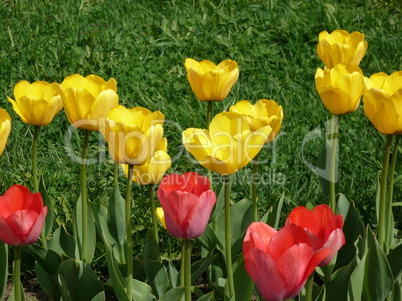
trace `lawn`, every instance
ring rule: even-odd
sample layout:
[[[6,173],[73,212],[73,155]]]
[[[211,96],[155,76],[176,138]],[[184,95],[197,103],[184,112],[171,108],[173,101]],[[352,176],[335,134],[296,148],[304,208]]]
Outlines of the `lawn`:
[[[112,77],[117,80],[120,103],[128,107],[141,106],[153,111],[160,110],[166,117],[165,134],[168,140],[168,151],[172,158],[172,166],[168,173],[192,171],[208,174],[181,145],[181,132],[190,127],[204,128],[206,104],[196,99],[187,80],[183,61],[187,58],[199,60],[207,59],[217,63],[226,59],[235,60],[239,65],[240,77],[227,98],[214,104],[214,114],[228,110],[230,106],[241,100],[256,101],[263,98],[274,100],[283,107],[284,118],[280,134],[275,141],[265,146],[259,158],[264,162],[260,168],[266,182],[258,188],[259,210],[264,213],[281,198],[281,194],[285,195],[284,216],[297,205],[320,204],[325,196],[318,176],[305,162],[317,166],[322,140],[312,135],[320,129],[323,138],[329,116],[315,88],[314,77],[317,68],[323,66],[316,53],[319,32],[340,29],[365,33],[369,48],[360,65],[366,77],[378,72],[391,73],[402,69],[402,12],[398,1],[375,0],[335,1],[314,0],[310,1],[277,0],[261,1],[205,1],[171,1],[88,0],[76,1],[5,0],[0,3],[1,30],[0,35],[0,91],[1,95],[0,108],[6,109],[12,118],[12,130],[6,149],[0,159],[0,195],[15,183],[32,187],[31,157],[32,128],[22,122],[5,96],[13,97],[13,86],[21,80],[57,82],[61,83],[66,76],[76,73],[83,75],[95,74],[107,80]],[[339,191],[355,203],[366,223],[375,224],[375,199],[377,191],[377,176],[381,170],[385,136],[377,132],[365,115],[362,103],[356,112],[341,117],[339,160]],[[80,155],[83,134],[72,129],[62,110],[50,125],[41,128],[39,139],[38,168],[54,206],[57,224],[71,225],[73,209],[80,192],[80,165],[73,158]],[[88,191],[90,201],[107,205],[113,184],[113,162],[107,151],[107,146],[100,134],[93,132],[90,137],[89,157],[98,163],[88,164]],[[147,229],[151,228],[151,217],[147,189],[134,184],[132,218],[134,230],[134,255],[142,252]],[[234,203],[249,196],[249,178],[252,166],[246,166],[236,177],[233,184],[231,198]],[[161,229],[161,250],[165,257],[174,257],[180,249],[176,241]],[[107,270],[102,244],[98,243],[93,265],[96,272],[106,277]],[[34,261],[28,254],[25,262],[28,275],[34,275]],[[398,206],[394,213],[398,229],[402,229],[402,210]],[[394,199],[400,201],[402,194],[402,181],[396,181]],[[121,171],[120,189],[125,192],[126,180]],[[396,167],[397,176],[402,167],[399,160]],[[221,180],[215,177],[216,185]]]

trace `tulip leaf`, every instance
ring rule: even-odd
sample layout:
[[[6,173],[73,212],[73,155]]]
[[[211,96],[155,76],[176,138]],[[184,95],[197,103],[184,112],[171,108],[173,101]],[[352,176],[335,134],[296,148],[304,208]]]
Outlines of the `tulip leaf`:
[[[32,254],[36,261],[35,265],[37,278],[43,290],[50,299],[56,300],[60,300],[60,294],[58,280],[58,270],[62,262],[62,256],[55,251],[51,249],[46,249],[41,247],[37,245],[30,245],[25,248]]]
[[[43,176],[39,182],[39,191],[41,194],[44,205],[45,207],[46,205],[48,209],[47,214],[45,220],[44,229],[45,233],[44,231],[46,237],[50,234],[53,228],[54,218],[54,211],[53,207],[52,202],[49,197],[45,186]]]
[[[266,223],[271,226],[275,229],[277,230],[279,226],[280,219],[282,211],[283,204],[285,199],[285,193],[283,192],[279,200],[275,204],[272,209],[272,210],[269,211],[269,214]]]
[[[183,286],[180,286],[170,290],[163,295],[158,301],[165,301],[180,300],[184,296],[185,290]]]
[[[125,220],[125,201],[122,197],[119,190],[119,186],[117,185],[113,188],[113,192],[109,200],[108,208],[107,221],[108,228],[111,235],[114,239],[119,245],[123,245],[124,243],[126,231],[126,223],[121,222]]]
[[[152,293],[152,288],[147,284],[141,281],[134,279],[132,280],[133,286],[133,291],[132,289],[133,295],[133,300],[136,301],[152,301],[156,300],[155,296]]]
[[[82,255],[83,244],[87,245],[86,246],[86,255],[85,253],[86,262],[90,263],[92,260],[94,255],[96,244],[96,230],[93,216],[90,204],[88,201],[87,214],[87,241],[83,243],[83,232],[84,226],[83,228],[82,213],[82,200],[81,195],[76,204],[74,215],[74,221],[73,225],[74,235],[76,242],[76,250],[75,254],[77,259],[81,259]]]
[[[192,270],[191,277],[191,283],[193,283],[198,279],[201,274],[205,272],[210,265],[216,260],[219,255],[220,254],[216,254],[209,256],[201,259],[191,265],[191,272]]]
[[[170,260],[168,263],[168,271],[170,283],[170,288],[174,288],[177,287],[179,278],[178,276],[179,274],[177,270]]]
[[[330,164],[332,149],[332,140],[327,140],[325,136],[320,140],[322,140],[320,152],[318,156],[317,165],[316,169],[320,171],[316,174],[318,174],[320,183],[323,190],[324,197],[329,196],[330,192]],[[339,190],[339,182],[335,180],[335,191],[338,192]],[[338,166],[336,163],[335,170],[335,179],[339,178],[338,177]]]
[[[18,284],[19,288],[18,288],[20,291],[21,300],[17,300],[20,301],[24,301],[25,299],[25,295],[22,284],[21,285],[21,281],[18,281]],[[7,301],[16,301],[15,295],[15,291],[16,289],[17,288],[13,287],[11,293],[7,299]]]
[[[349,281],[352,274],[355,268],[356,264],[352,262],[348,265],[342,267],[334,272],[331,276],[330,281],[326,283],[325,288],[326,286],[326,301],[330,301],[347,300],[347,296]]]
[[[196,239],[204,248],[210,252],[211,252],[217,247],[221,250],[223,249],[223,245],[216,235],[216,234],[211,227],[209,223],[205,229],[203,234]]]
[[[234,274],[233,275],[235,294],[237,300],[252,300],[252,297],[251,299],[253,293],[254,283],[249,275],[245,269],[243,253],[237,259],[233,267]]]
[[[394,288],[392,293],[393,299],[393,301],[402,301],[402,282],[401,284],[399,279],[399,282],[397,279],[394,284]]]
[[[400,244],[388,254],[387,258],[391,268],[393,276],[395,280],[397,279],[401,276],[402,272],[402,244]]]
[[[62,263],[58,271],[59,281],[62,299],[65,301],[88,300],[97,301],[101,301],[105,300],[103,286],[96,274],[89,266],[80,260],[68,259]]]
[[[217,201],[215,205],[214,209],[211,215],[211,219],[213,220],[218,218],[221,214],[224,207],[225,199],[225,188],[224,181],[220,181],[219,183],[214,190],[217,196]],[[229,185],[231,188],[235,174],[231,174],[229,177]]]
[[[2,298],[4,294],[4,293],[7,281],[8,271],[8,245],[7,245],[1,241],[0,242],[0,300],[4,299]]]
[[[197,299],[197,301],[210,301],[212,300],[213,292],[209,292],[211,293],[208,293],[204,295]]]
[[[58,229],[55,230],[53,234],[53,238],[48,242],[49,249],[50,249],[56,252],[60,255],[63,255],[70,258],[74,258],[75,256],[75,242],[74,237],[73,237],[67,233],[65,228],[64,225],[60,225]]]

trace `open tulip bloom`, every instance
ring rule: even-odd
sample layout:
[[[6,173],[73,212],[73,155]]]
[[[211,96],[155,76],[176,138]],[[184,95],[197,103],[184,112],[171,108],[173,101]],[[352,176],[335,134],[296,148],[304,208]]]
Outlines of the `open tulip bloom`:
[[[366,53],[368,46],[367,42],[364,39],[365,35],[359,32],[354,32],[350,34],[344,30],[336,30],[329,34],[326,30],[319,34],[319,42],[317,46],[317,52],[319,57],[323,61],[327,68],[331,68],[340,63],[353,63],[358,65]]]
[[[225,112],[216,115],[209,125],[209,130],[194,128],[190,128],[184,131],[182,135],[183,143],[185,147],[198,161],[203,166],[222,175],[228,175],[233,173],[247,165],[259,152],[270,136],[272,129],[270,126],[265,126],[253,131],[246,119],[241,114],[230,112]]]
[[[8,138],[11,131],[11,118],[9,114],[4,109],[0,109],[0,155],[2,154],[5,148],[7,141]]]

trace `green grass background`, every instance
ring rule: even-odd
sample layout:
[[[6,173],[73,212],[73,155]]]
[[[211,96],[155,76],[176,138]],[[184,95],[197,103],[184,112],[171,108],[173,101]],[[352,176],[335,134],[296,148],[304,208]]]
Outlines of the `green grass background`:
[[[226,100],[215,104],[215,114],[225,110],[238,101],[246,99],[253,103],[262,98],[273,99],[283,106],[284,118],[280,137],[264,148],[260,157],[267,162],[260,167],[269,183],[260,186],[258,192],[261,212],[266,211],[284,192],[286,197],[285,213],[295,206],[320,203],[324,196],[317,175],[306,166],[305,161],[315,164],[321,147],[318,139],[303,143],[307,135],[317,127],[323,131],[329,116],[315,89],[314,76],[316,69],[323,66],[316,53],[319,31],[341,29],[364,32],[369,46],[367,53],[360,65],[366,76],[379,72],[391,73],[402,69],[402,16],[398,1],[361,0],[349,1],[296,1],[290,0],[242,1],[238,0],[206,1],[171,1],[86,0],[79,1],[1,0],[0,5],[0,95],[0,107],[6,109],[13,118],[12,131],[5,151],[0,158],[0,194],[15,182],[32,188],[31,161],[32,127],[22,123],[6,99],[6,95],[13,97],[13,87],[19,80],[57,82],[74,73],[99,75],[105,79],[112,77],[117,80],[120,102],[128,107],[143,106],[153,111],[160,110],[168,121],[165,128],[170,154],[174,158],[170,172],[197,171],[206,175],[205,170],[194,162],[181,146],[181,131],[187,128],[204,126],[206,104],[196,99],[187,81],[183,62],[188,57],[198,60],[207,59],[217,63],[225,59],[237,60],[241,76]],[[366,222],[375,222],[375,199],[377,175],[381,167],[385,137],[377,132],[365,116],[362,106],[355,112],[341,118],[340,141],[340,191],[356,203]],[[69,223],[74,205],[79,193],[79,165],[70,159],[65,150],[65,135],[70,126],[63,110],[55,118],[53,124],[41,128],[39,142],[39,168],[57,211],[58,223]],[[100,158],[102,162],[88,166],[88,187],[90,201],[106,203],[112,187],[113,166],[99,133],[91,133],[90,158]],[[141,251],[146,229],[150,227],[150,211],[146,187],[135,186],[133,216],[136,250]],[[232,192],[233,201],[237,201],[249,195],[248,183],[236,180]],[[77,131],[73,136],[69,148],[79,157],[83,134]],[[169,252],[176,245],[167,235],[162,235],[164,251]],[[401,182],[396,182],[395,199],[401,200]],[[401,227],[401,211],[396,210],[396,221]],[[251,171],[249,166],[239,173],[244,177]],[[401,168],[400,159],[395,170],[399,174]],[[125,180],[123,175],[120,181],[124,192]],[[273,176],[281,178],[280,183],[274,181]]]

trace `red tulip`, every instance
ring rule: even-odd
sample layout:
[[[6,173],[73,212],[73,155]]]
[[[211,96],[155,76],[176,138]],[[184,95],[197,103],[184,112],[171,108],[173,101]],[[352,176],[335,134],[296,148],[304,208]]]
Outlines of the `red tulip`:
[[[176,238],[185,239],[191,239],[199,237],[204,231],[211,213],[213,207],[216,202],[216,196],[214,192],[210,190],[210,183],[209,179],[194,172],[188,172],[182,175],[172,174],[164,177],[158,189],[158,197],[164,211],[166,227],[169,233]]]
[[[0,196],[0,239],[8,245],[28,245],[34,243],[38,238],[42,230],[47,212],[48,208],[43,206],[43,202],[40,193],[31,194],[27,188],[21,185],[13,185],[7,190],[3,196]]]
[[[312,246],[311,241],[305,229],[299,226],[292,224],[287,225],[278,231],[266,224],[261,222],[253,222],[248,229],[243,244],[243,249],[245,268],[255,283],[262,297],[267,301],[281,301],[286,299],[293,298],[302,290],[309,276],[315,268],[330,252],[327,247],[315,252]]]
[[[345,237],[342,230],[343,224],[343,219],[341,215],[335,215],[328,205],[321,204],[317,206],[311,211],[302,206],[296,208],[292,210],[286,222],[286,224],[292,223],[300,226],[306,229],[308,234],[310,237],[314,250],[319,250],[323,248],[329,248],[331,252],[323,261],[319,263],[319,266],[324,266],[328,264],[339,250],[345,243]]]

